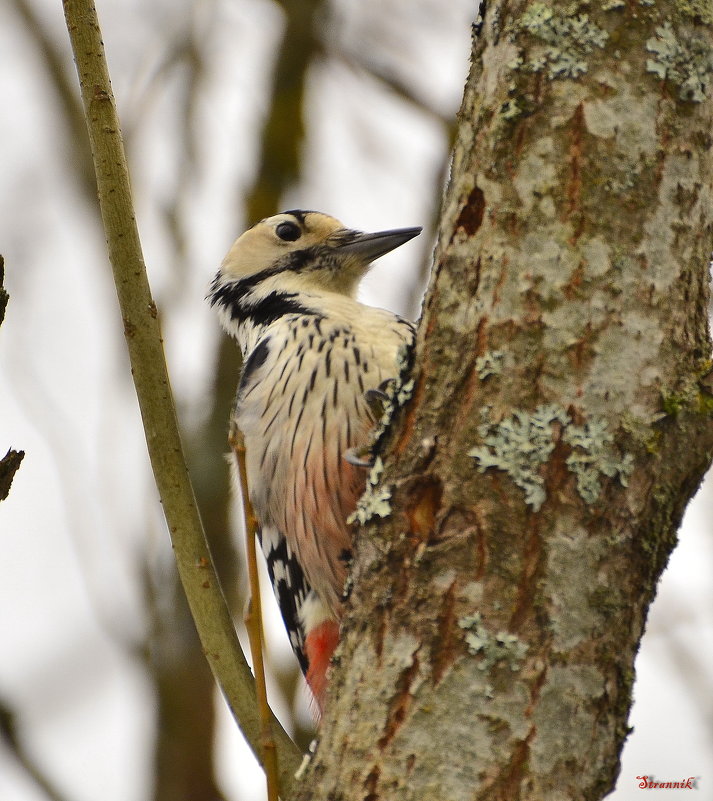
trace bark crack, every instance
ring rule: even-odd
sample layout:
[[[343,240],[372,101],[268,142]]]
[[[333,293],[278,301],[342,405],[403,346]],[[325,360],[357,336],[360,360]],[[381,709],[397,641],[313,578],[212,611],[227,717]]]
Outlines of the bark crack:
[[[379,795],[377,791],[377,788],[380,777],[380,769],[378,765],[374,765],[367,776],[364,782],[364,786],[366,791],[363,801],[378,801]]]
[[[443,601],[437,623],[437,630],[431,646],[431,661],[433,681],[434,686],[438,685],[446,670],[454,661],[457,653],[453,636],[454,626],[456,625],[455,606],[457,581],[453,581],[444,595]]]
[[[382,752],[393,739],[404,720],[412,701],[411,687],[420,667],[420,662],[418,658],[419,645],[413,652],[410,665],[403,670],[398,680],[396,693],[391,702],[384,732],[377,743]]]
[[[572,136],[569,151],[569,160],[570,174],[567,189],[567,208],[564,217],[568,219],[576,215],[576,225],[569,244],[574,245],[582,234],[584,218],[581,207],[582,175],[582,162],[583,158],[582,147],[582,142],[585,129],[584,108],[581,102],[575,110],[572,120]]]

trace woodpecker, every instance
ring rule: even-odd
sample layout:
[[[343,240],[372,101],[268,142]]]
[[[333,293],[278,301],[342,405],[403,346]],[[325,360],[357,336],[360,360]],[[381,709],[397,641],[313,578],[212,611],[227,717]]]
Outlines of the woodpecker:
[[[273,587],[292,646],[320,712],[323,708],[329,662],[338,642],[344,587],[352,545],[348,519],[364,489],[366,470],[344,456],[367,443],[375,422],[369,395],[397,374],[397,353],[413,341],[413,324],[390,312],[362,304],[355,299],[358,284],[374,260],[420,234],[420,227],[365,233],[347,228],[335,218],[315,211],[289,210],[260,221],[240,236],[231,247],[211,285],[208,297],[227,333],[237,340],[244,356],[231,422],[244,436],[249,496],[259,525],[258,535]]]

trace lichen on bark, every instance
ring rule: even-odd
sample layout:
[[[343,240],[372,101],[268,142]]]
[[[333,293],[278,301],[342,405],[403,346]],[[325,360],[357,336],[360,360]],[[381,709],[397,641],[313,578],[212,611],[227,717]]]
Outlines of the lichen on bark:
[[[677,76],[649,72],[647,45],[665,25],[712,46],[710,23],[674,0],[642,5],[489,0],[481,36],[474,44],[430,284],[417,337],[412,395],[382,441],[383,482],[391,488],[391,515],[357,531],[350,600],[319,745],[298,798],[544,800],[599,799],[613,787],[627,728],[635,656],[657,580],[669,557],[682,512],[713,455],[713,429],[704,374],[710,370],[707,274],[713,239],[713,103],[706,83],[701,102],[680,95]],[[557,70],[554,48],[586,62],[586,70]],[[538,52],[546,57],[542,70],[523,68]],[[550,41],[554,21],[579,18],[578,26],[555,24],[557,43]],[[519,427],[518,448],[510,449],[505,440]],[[517,461],[536,438],[532,460]]]

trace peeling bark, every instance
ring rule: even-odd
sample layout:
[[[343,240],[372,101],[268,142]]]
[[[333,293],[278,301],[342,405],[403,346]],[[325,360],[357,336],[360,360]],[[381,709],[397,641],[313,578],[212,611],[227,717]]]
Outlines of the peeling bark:
[[[390,487],[391,515],[370,522],[358,532],[351,596],[317,751],[294,796],[300,799],[568,800],[602,798],[615,784],[630,706],[634,659],[656,583],[674,546],[682,512],[713,456],[713,401],[704,379],[711,369],[707,316],[707,274],[713,236],[713,100],[713,21],[686,2],[580,4],[490,0],[465,91],[432,277],[417,341],[413,391],[385,443],[382,487]]]

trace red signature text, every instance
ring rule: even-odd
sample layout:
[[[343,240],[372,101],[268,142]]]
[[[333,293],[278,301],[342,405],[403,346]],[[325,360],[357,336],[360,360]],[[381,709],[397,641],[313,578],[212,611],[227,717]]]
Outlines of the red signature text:
[[[652,776],[637,776],[636,779],[640,782],[637,786],[641,789],[697,789],[697,777],[690,777],[676,781],[659,781]]]

